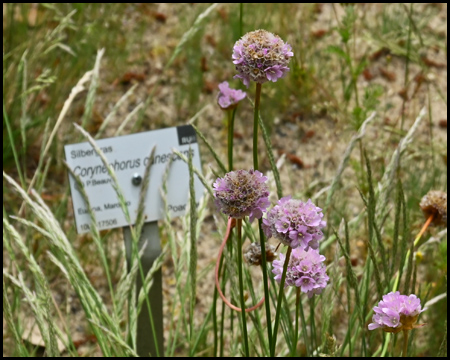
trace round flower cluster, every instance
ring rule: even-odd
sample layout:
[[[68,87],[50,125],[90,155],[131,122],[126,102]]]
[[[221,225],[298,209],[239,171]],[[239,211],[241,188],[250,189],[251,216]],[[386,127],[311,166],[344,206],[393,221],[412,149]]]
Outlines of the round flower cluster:
[[[426,218],[427,218],[433,215],[433,219],[432,222],[436,225],[440,225],[447,226],[447,193],[441,191],[435,190],[430,191],[421,199],[420,206]]]
[[[264,176],[261,172],[252,169],[248,171],[244,170],[233,171],[225,174],[224,178],[218,178],[213,185],[216,204],[223,213],[233,218],[240,219],[248,215],[251,223],[256,218],[261,218],[264,212],[270,204],[268,198],[269,194],[269,190],[266,182],[268,178]]]
[[[224,81],[218,85],[220,91],[219,92],[217,100],[218,103],[221,108],[226,110],[228,109],[232,109],[237,106],[237,103],[242,100],[246,97],[246,93],[241,90],[230,89],[228,82]]]
[[[263,218],[263,228],[265,235],[269,238],[273,236],[279,240],[284,244],[293,248],[301,247],[305,249],[311,248],[318,249],[318,243],[323,237],[322,228],[326,226],[326,222],[322,220],[323,216],[322,209],[314,205],[310,199],[305,203],[299,200],[292,199],[288,196],[279,200],[277,205],[270,210],[267,214],[267,218]]]
[[[404,295],[401,295],[399,291],[391,292],[383,296],[383,300],[379,302],[378,306],[374,307],[374,313],[372,320],[373,322],[368,325],[368,330],[373,330],[377,328],[382,328],[384,331],[396,333],[402,330],[410,330],[414,328],[424,326],[422,325],[415,325],[419,314],[427,309],[421,309],[420,299],[416,295],[412,294],[408,296]]]
[[[251,243],[244,253],[244,257],[248,264],[252,265],[257,266],[262,264],[262,260],[261,245],[255,242],[256,243]],[[272,262],[275,258],[276,254],[275,251],[275,247],[270,244],[266,243],[265,246],[266,258],[266,262]]]
[[[233,61],[239,74],[233,78],[240,78],[248,88],[251,80],[261,84],[268,81],[276,82],[280,78],[284,77],[289,70],[288,64],[293,54],[291,46],[283,41],[280,37],[264,30],[258,30],[247,33],[234,44],[232,57]]]
[[[296,248],[292,250],[286,274],[285,286],[293,286],[300,287],[302,292],[306,293],[310,299],[315,294],[320,294],[326,286],[329,279],[326,273],[326,267],[324,263],[325,257],[319,254],[318,250],[311,249],[305,250],[301,248]],[[286,256],[280,252],[280,260],[275,260],[273,263],[273,267],[272,272],[276,275],[275,279],[279,284],[282,278],[283,268]]]

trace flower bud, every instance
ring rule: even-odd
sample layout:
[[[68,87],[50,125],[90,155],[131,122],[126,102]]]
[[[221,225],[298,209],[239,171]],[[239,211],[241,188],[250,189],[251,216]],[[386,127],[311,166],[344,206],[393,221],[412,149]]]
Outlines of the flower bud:
[[[244,257],[248,264],[251,265],[258,266],[262,264],[262,260],[261,245],[258,243],[253,243],[245,250]],[[266,258],[266,262],[272,262],[275,258],[276,254],[275,251],[275,247],[271,245],[266,243],[265,246]]]

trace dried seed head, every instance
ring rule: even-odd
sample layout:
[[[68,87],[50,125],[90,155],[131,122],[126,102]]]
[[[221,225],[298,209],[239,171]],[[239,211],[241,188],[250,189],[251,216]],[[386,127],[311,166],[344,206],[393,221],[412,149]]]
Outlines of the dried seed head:
[[[261,245],[258,243],[252,243],[246,250],[244,254],[244,257],[247,263],[250,265],[258,266],[262,264],[262,260]],[[275,247],[271,245],[266,243],[265,245],[266,249],[266,262],[272,262],[275,258],[276,254],[275,251]]]
[[[334,357],[335,356],[336,348],[336,337],[327,333],[327,338],[326,345],[328,354],[329,354]]]
[[[447,193],[441,191],[435,190],[431,190],[423,197],[420,203],[420,206],[426,218],[428,218],[433,214],[433,224],[447,226]]]

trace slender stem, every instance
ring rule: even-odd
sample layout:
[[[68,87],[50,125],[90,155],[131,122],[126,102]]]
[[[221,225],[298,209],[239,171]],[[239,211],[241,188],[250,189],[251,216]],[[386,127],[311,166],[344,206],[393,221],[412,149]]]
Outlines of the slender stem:
[[[233,250],[234,250],[233,241],[233,233],[230,233],[229,238],[229,240],[227,244],[227,250],[229,257],[229,259],[234,259],[234,255]],[[230,320],[230,324],[229,329],[232,335],[233,333],[234,335],[235,313],[231,308],[230,310],[230,315],[229,313]],[[230,303],[233,304],[237,304],[233,295],[233,292],[230,287]],[[224,289],[226,282],[227,278],[225,278],[222,283]],[[229,271],[226,266],[227,273],[226,271],[225,275],[230,276]],[[223,306],[227,305],[224,301]],[[230,279],[231,281],[231,276]]]
[[[220,357],[224,357],[224,331],[225,313],[225,303],[222,303],[221,317],[220,332],[220,338],[219,355]],[[230,329],[231,331],[232,327],[230,324]]]
[[[264,295],[267,300],[265,304],[266,312],[267,329],[268,335],[269,349],[273,348],[272,347],[272,330],[271,323],[269,287],[268,286],[269,282],[267,274],[267,267],[265,245],[265,240],[264,233],[262,229],[262,220],[258,219],[259,225],[260,242],[262,258],[262,267],[264,286]],[[253,139],[253,168],[257,171],[259,167],[258,162],[258,137],[259,115],[259,111],[261,94],[262,84],[256,82],[256,90],[254,108],[254,116]]]
[[[308,341],[308,338],[306,326],[306,321],[303,309],[303,304],[301,300],[299,303],[300,315],[302,323],[302,331],[304,339],[304,342],[306,350],[307,357],[310,357],[312,352],[310,349],[311,343],[310,345],[310,341]]]
[[[249,350],[247,329],[245,307],[245,303],[243,286],[242,255],[242,219],[237,219],[237,239],[238,247],[237,245],[238,265],[239,283],[241,308],[243,333],[244,343],[244,348],[246,357],[249,357]]]
[[[296,356],[297,344],[298,340],[299,324],[299,320],[300,300],[300,288],[297,288],[296,291],[296,307],[295,324],[294,343],[293,350],[291,356],[291,357],[295,357]]]
[[[430,84],[426,83],[427,89],[428,105],[429,121],[429,128],[430,142],[429,140],[430,145],[432,164],[433,173],[435,173],[436,169],[435,156],[435,152],[433,130],[433,124],[432,103],[432,98],[430,92]],[[434,181],[433,184],[434,186]]]
[[[217,303],[218,293],[217,288],[214,289],[213,302],[213,318],[214,338],[214,349],[213,351],[214,357],[217,357],[218,343],[218,334],[217,313]],[[220,274],[223,264],[223,258],[220,259],[219,270],[219,274]]]
[[[361,107],[360,106],[359,103],[359,99],[357,81],[358,77],[357,74],[354,73],[353,66],[350,60],[350,68],[352,79],[354,90],[355,96],[355,100],[357,108]],[[351,60],[350,51],[346,43],[347,52]]]
[[[265,303],[266,315],[267,328],[268,336],[269,350],[272,345],[272,328],[271,319],[270,304],[269,287],[269,283],[267,271],[266,253],[265,246],[265,240],[264,233],[262,229],[262,219],[258,219],[259,226],[260,242],[262,258],[262,264],[261,262],[263,276],[264,288],[264,295],[267,300]]]
[[[364,150],[362,140],[362,138],[361,137],[358,141],[359,145],[360,157],[360,165],[361,177],[362,179],[365,175],[364,174],[365,165],[364,167]],[[365,234],[368,234],[368,221],[369,221],[367,217],[365,217],[363,221],[364,223],[364,228]],[[365,241],[364,244],[364,249],[363,247],[364,253],[367,253],[368,251],[367,247],[368,247],[367,243]]]
[[[351,292],[349,282],[348,284],[348,280],[346,283],[347,299],[347,312],[349,315],[352,314],[351,299]],[[348,326],[348,330],[347,334],[352,334],[352,330],[353,322],[351,321],[349,321]],[[352,357],[352,344],[351,340],[347,343],[349,343],[349,357]],[[349,252],[349,244],[347,243],[348,244],[347,249],[348,254]],[[347,238],[348,240],[348,235]]]
[[[237,107],[236,106],[233,110],[229,110],[227,111],[228,115],[228,165],[229,171],[233,171],[233,150],[234,130],[234,123],[235,115]]]
[[[219,282],[219,272],[222,256],[223,250],[226,245],[231,233],[231,228],[235,226],[235,219],[229,217],[228,223],[227,230],[223,241],[219,250],[219,253],[216,261],[215,274],[215,282],[218,293],[226,305],[232,309],[239,312],[245,311],[246,312],[250,312],[255,310],[261,306],[265,300],[265,296],[255,305],[251,307],[247,308],[240,308],[234,305],[226,298],[221,289]],[[242,263],[242,250],[241,253],[241,257],[239,261],[239,251],[238,254],[238,262]],[[239,220],[241,220],[241,227],[242,225],[242,219],[236,219],[239,224]],[[238,245],[238,248],[240,249],[243,247]]]
[[[141,278],[142,286],[144,286],[145,282],[145,276],[141,258],[139,257],[137,243],[137,236],[131,226],[131,246],[132,244],[131,264],[133,261],[137,261],[139,274]],[[156,354],[157,357],[160,357],[160,352],[157,339],[156,331],[154,323],[152,310],[149,297],[147,292],[145,299],[145,304],[146,304],[150,322]]]
[[[243,3],[240,3],[240,14],[239,31],[239,37],[241,38],[243,35]]]
[[[26,182],[23,174],[21,168],[19,156],[16,150],[16,145],[14,141],[13,132],[10,123],[8,115],[6,111],[6,108],[4,100],[3,103],[3,123],[6,124],[10,146],[9,146],[12,152],[14,158],[15,164],[19,177],[22,187],[22,188],[26,188]]]
[[[414,248],[418,244],[422,236],[425,232],[432,221],[434,216],[431,214],[416,237],[414,241]],[[399,271],[394,281],[393,291],[395,292],[398,288],[399,282]],[[409,260],[410,251],[409,249],[406,255],[404,267],[405,268],[408,266]]]
[[[432,221],[434,216],[433,215],[433,214],[429,216],[429,217],[425,223],[417,236],[414,241],[414,246],[416,246],[420,240],[422,236],[425,232]]]
[[[411,43],[412,23],[412,19],[413,3],[411,3],[410,6],[410,13],[408,17],[409,22],[408,31],[407,46],[407,50],[405,62],[404,88],[405,92],[405,97],[403,98],[402,107],[402,113],[401,124],[400,128],[402,131],[404,127],[405,115],[405,106],[407,99],[407,88],[409,77],[409,65],[410,59]]]
[[[279,294],[278,296],[277,305],[275,321],[273,333],[271,352],[271,356],[274,357],[275,355],[275,351],[277,338],[277,334],[280,317],[282,300],[283,295],[284,291],[284,286],[286,278],[287,269],[289,262],[291,254],[292,248],[288,247],[284,264],[283,269],[282,278],[281,278]]]
[[[408,340],[408,334],[409,336],[408,330],[404,330],[403,333],[404,333],[404,337],[403,350],[402,357],[407,357]]]
[[[372,270],[371,271],[372,262],[368,262],[367,265],[367,274],[369,274],[369,276],[366,276],[366,280],[365,284],[361,284],[361,293],[362,293],[364,289],[364,299],[362,305],[359,310],[361,312],[360,319],[360,329],[364,328],[364,321],[366,318],[366,310],[368,306],[368,300],[370,287],[369,285],[372,278],[372,276],[370,276]],[[362,353],[363,357],[367,357],[366,335],[366,331],[362,331],[361,341],[361,345]],[[362,303],[358,301],[356,301],[360,304]]]
[[[254,106],[254,118],[253,139],[253,166],[255,170],[258,170],[258,123],[259,113],[260,101],[262,84],[258,83],[256,83],[255,105]]]
[[[214,292],[213,307],[212,312],[213,310],[213,325],[214,337],[214,341],[213,356],[216,357],[217,357],[218,340],[217,321],[216,306],[217,308],[217,291],[215,288]]]
[[[317,339],[315,323],[315,300],[314,295],[310,300],[310,312],[311,332],[311,342],[313,346],[313,349],[317,349]]]
[[[262,267],[264,286],[264,295],[267,300],[265,305],[266,311],[267,325],[269,348],[273,347],[272,346],[272,333],[271,320],[270,307],[269,298],[270,300],[268,285],[267,267],[265,245],[265,240],[264,233],[262,229],[262,220],[258,219],[259,225],[260,242],[262,258]],[[254,117],[253,140],[253,168],[257,171],[259,167],[258,162],[258,137],[259,115],[259,111],[261,94],[262,84],[256,82],[256,90],[254,108]]]

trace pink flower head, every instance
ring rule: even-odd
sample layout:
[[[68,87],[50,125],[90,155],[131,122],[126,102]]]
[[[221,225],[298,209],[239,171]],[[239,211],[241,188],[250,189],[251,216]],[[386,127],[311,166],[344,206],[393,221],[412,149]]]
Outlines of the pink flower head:
[[[267,179],[261,172],[252,169],[248,171],[244,170],[233,171],[225,174],[224,178],[218,178],[213,185],[216,205],[225,214],[233,218],[240,219],[248,215],[251,223],[256,218],[260,219],[270,204],[268,198],[269,194],[269,190],[266,183]]]
[[[271,81],[276,82],[280,77],[281,79],[288,70],[289,72],[289,68],[280,66],[281,65],[276,65],[265,69],[267,79]]]
[[[298,287],[311,298],[315,294],[320,294],[327,284],[329,279],[326,273],[326,267],[324,263],[325,257],[319,254],[318,250],[311,249],[305,250],[300,247],[292,250],[286,274],[285,287],[290,286],[294,286]],[[275,260],[273,263],[273,267],[272,271],[275,275],[275,279],[279,284],[281,281],[283,269],[286,256],[280,252],[280,260]]]
[[[317,250],[319,242],[323,237],[322,228],[326,226],[326,222],[322,220],[323,216],[322,209],[314,205],[310,199],[307,203],[293,199],[289,196],[279,200],[277,205],[267,212],[267,216],[263,220],[263,228],[265,235],[269,238],[273,236],[279,240],[284,244],[293,248],[301,247],[305,249],[312,248]]]
[[[241,90],[230,89],[228,82],[225,81],[218,85],[220,91],[217,98],[218,103],[221,108],[226,110],[236,107],[238,102],[242,100],[246,97],[246,93]]]
[[[384,331],[396,333],[402,330],[410,330],[414,328],[424,326],[422,325],[415,325],[419,314],[427,309],[421,309],[420,300],[415,294],[408,295],[401,295],[399,291],[395,292],[391,292],[383,296],[383,300],[379,302],[377,306],[374,307],[374,314],[371,322],[368,326],[369,331],[378,328],[382,328]]]
[[[276,82],[280,78],[284,77],[289,70],[288,66],[290,59],[293,55],[292,48],[289,44],[283,42],[281,38],[265,30],[258,30],[248,33],[235,43],[233,50],[232,58],[238,72],[234,77],[242,80],[244,84],[248,87],[251,80],[261,84],[268,81]]]

